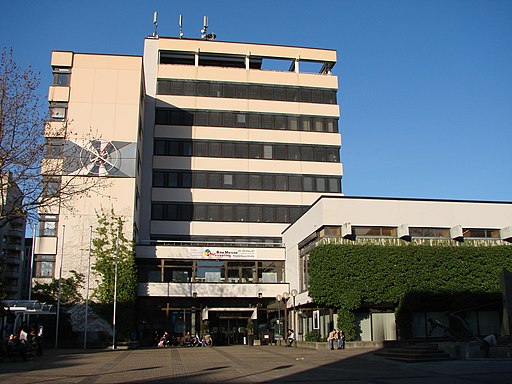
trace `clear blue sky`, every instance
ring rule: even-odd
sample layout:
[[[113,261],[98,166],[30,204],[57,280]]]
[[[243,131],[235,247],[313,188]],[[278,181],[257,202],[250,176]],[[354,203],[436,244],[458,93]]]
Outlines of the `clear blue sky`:
[[[159,36],[178,36],[178,15],[183,14],[185,37],[196,38],[200,36],[203,15],[209,16],[209,31],[217,34],[217,40],[319,47],[337,50],[338,60],[333,72],[339,77],[340,128],[343,140],[341,155],[344,166],[343,190],[346,195],[361,196],[512,201],[512,0],[331,0],[318,1],[294,0],[267,1],[127,0],[50,1],[4,0],[0,17],[0,47],[13,47],[16,61],[24,65],[30,65],[42,74],[41,94],[46,94],[51,78],[50,57],[52,50],[70,50],[80,52],[142,55],[144,38],[153,32],[153,11],[159,11]]]

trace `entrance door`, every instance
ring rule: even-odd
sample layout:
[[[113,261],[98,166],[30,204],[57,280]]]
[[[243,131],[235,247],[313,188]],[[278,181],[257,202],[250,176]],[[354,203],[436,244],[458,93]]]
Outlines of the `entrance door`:
[[[219,316],[218,334],[216,335],[220,345],[239,345],[244,343],[244,337],[246,336],[246,332],[245,328],[247,324],[247,318],[227,317]]]

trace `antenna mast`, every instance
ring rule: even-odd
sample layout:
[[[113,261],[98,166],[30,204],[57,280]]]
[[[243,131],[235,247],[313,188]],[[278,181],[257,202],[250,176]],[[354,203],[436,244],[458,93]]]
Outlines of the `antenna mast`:
[[[158,14],[156,10],[154,13],[154,16],[153,20],[154,28],[153,37],[158,37],[157,31],[157,27],[158,23],[157,22],[157,18]]]
[[[204,16],[203,28],[201,31],[201,38],[204,40],[213,40],[217,37],[216,36],[214,33],[207,33],[208,23],[208,17],[206,16]]]
[[[182,28],[183,26],[183,19],[182,15],[179,15],[179,37],[180,39],[184,36]]]

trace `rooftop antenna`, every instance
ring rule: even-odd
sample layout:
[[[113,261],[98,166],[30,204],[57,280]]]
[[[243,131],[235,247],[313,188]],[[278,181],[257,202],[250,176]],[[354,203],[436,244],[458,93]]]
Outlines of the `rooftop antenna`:
[[[208,17],[206,16],[204,16],[203,21],[203,29],[201,29],[201,37],[202,39],[206,39],[207,37],[208,19]]]
[[[214,33],[207,33],[208,23],[208,17],[206,16],[204,16],[203,28],[201,31],[201,38],[204,40],[213,40],[217,37],[216,36]]]
[[[158,37],[157,31],[157,27],[158,23],[157,22],[157,18],[158,14],[156,10],[154,13],[153,21],[154,27],[153,37]]]
[[[182,15],[179,15],[179,35],[180,39],[184,36],[182,28],[183,26],[183,19]]]

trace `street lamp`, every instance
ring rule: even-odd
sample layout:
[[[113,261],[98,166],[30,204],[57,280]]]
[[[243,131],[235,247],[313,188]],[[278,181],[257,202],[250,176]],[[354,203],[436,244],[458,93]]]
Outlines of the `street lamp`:
[[[282,296],[278,294],[277,296],[276,294],[276,300],[278,303],[278,333],[280,337],[281,335],[281,330],[280,332],[281,326],[280,308],[281,299],[282,301]],[[279,345],[281,345],[281,336],[279,339]]]
[[[284,292],[282,295],[283,300],[284,304],[284,316],[285,330],[287,334],[289,328],[288,326],[288,322],[287,303],[288,298],[289,300],[290,295],[288,292]]]
[[[297,345],[297,337],[296,320],[296,314],[295,299],[298,293],[299,292],[295,289],[292,289],[290,293],[293,299],[293,326],[295,338],[294,339],[294,347],[298,346]]]

